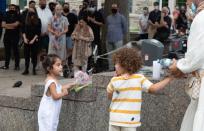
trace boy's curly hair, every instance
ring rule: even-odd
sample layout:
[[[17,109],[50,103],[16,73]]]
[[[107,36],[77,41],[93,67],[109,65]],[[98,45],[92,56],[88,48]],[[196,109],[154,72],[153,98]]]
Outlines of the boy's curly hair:
[[[121,67],[125,69],[128,73],[133,74],[136,72],[142,67],[143,63],[141,55],[139,54],[137,49],[131,48],[123,48],[121,49],[120,49],[113,54],[112,59],[114,64],[120,64]]]

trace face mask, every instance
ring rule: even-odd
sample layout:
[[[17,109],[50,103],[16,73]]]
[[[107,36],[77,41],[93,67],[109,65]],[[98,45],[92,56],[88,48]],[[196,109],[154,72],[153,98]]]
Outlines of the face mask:
[[[88,7],[88,12],[89,10],[92,14],[95,10],[95,8],[94,7],[90,7],[89,9]]]
[[[46,7],[46,5],[41,5],[40,7],[41,9],[45,9]]]
[[[195,14],[197,10],[196,6],[192,1],[191,8],[192,12]]]
[[[10,9],[9,14],[15,14],[17,12],[13,10],[11,10]]]
[[[69,11],[69,8],[65,8],[62,10],[66,13],[70,12]]]
[[[117,13],[117,9],[113,9],[111,10],[113,14],[116,14]]]

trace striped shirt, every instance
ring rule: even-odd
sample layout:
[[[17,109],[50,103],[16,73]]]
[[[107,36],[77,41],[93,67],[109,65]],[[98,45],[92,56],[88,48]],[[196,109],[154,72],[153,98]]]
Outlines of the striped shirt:
[[[112,125],[126,127],[137,127],[141,125],[140,118],[141,107],[142,97],[142,91],[144,91],[148,92],[149,89],[152,84],[151,82],[142,75],[138,74],[134,74],[129,77],[130,78],[125,78],[121,76],[119,77],[113,77],[108,85],[107,90],[108,93],[113,93],[112,100],[111,102],[109,112],[110,110],[110,117],[109,124]]]

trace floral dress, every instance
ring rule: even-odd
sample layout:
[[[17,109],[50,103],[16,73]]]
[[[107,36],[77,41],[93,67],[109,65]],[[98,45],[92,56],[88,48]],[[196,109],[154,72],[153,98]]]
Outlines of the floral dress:
[[[49,35],[50,42],[49,43],[49,47],[48,54],[55,54],[59,56],[62,60],[66,60],[66,56],[67,52],[66,47],[66,34],[64,34],[59,37],[57,37],[51,33]],[[67,18],[63,16],[62,16],[59,18],[58,18],[54,16],[53,16],[49,24],[51,25],[51,27],[54,31],[59,33],[64,31],[65,27],[68,27],[69,24]]]

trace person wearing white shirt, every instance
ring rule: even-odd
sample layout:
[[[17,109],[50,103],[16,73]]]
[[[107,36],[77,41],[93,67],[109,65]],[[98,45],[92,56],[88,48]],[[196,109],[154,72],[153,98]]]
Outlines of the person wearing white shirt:
[[[148,7],[144,7],[143,10],[143,14],[140,16],[139,21],[140,32],[140,36],[139,39],[148,39],[148,20],[149,14]]]
[[[41,33],[40,46],[40,50],[46,50],[47,53],[48,51],[49,38],[48,35],[48,24],[52,17],[53,16],[51,11],[50,10],[46,5],[46,2],[48,1],[44,0],[39,0],[39,7],[37,9],[38,16],[40,19],[42,24]]]
[[[191,26],[188,41],[187,51],[184,58],[183,58],[177,61],[175,59],[173,63],[170,67],[172,74],[178,77],[182,77],[185,74],[195,72],[201,77],[200,91],[198,99],[191,99],[191,102],[185,114],[181,127],[180,131],[204,131],[204,80],[203,74],[204,70],[204,57],[203,53],[204,49],[204,32],[202,26],[203,28],[204,18],[204,0],[193,0],[194,4],[198,7],[197,10],[197,14],[194,19]]]

